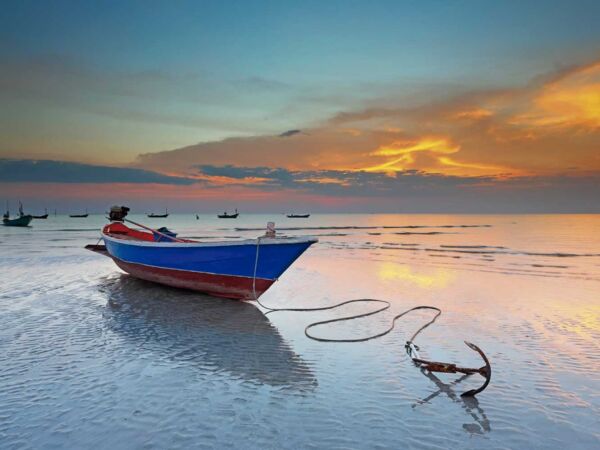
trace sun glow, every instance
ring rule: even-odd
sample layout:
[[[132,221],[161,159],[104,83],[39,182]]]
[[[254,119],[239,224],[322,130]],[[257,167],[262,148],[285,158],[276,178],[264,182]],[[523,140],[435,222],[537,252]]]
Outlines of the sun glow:
[[[600,128],[600,63],[596,63],[578,70],[543,86],[538,95],[534,98],[531,110],[514,118],[513,123],[519,125],[526,125],[542,127],[578,127],[593,130]]]
[[[362,171],[371,172],[384,172],[392,175],[396,172],[411,169],[410,165],[415,162],[415,158],[413,154],[419,152],[425,152],[437,154],[449,154],[456,153],[460,147],[451,143],[448,139],[444,138],[425,137],[417,142],[397,141],[380,147],[370,155],[375,156],[400,156],[384,163],[361,169]]]
[[[405,281],[423,288],[430,289],[440,289],[446,287],[454,278],[450,271],[443,269],[436,269],[427,273],[420,273],[416,272],[408,265],[403,265],[391,262],[384,262],[379,265],[377,273],[378,277],[384,281]]]

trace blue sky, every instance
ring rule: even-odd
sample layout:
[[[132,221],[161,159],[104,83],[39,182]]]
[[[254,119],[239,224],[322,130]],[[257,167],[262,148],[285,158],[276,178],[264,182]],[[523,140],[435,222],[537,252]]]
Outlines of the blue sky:
[[[510,63],[522,81],[533,71],[547,69],[548,62],[557,62],[567,49],[576,53],[588,51],[600,35],[597,24],[600,7],[599,2],[525,1],[484,2],[478,1],[373,2],[339,1],[272,2],[174,1],[170,2],[78,1],[7,1],[1,20],[3,54],[16,56],[62,55],[69,58],[86,60],[107,69],[143,71],[167,68],[179,72],[207,71],[218,76],[241,77],[253,75],[297,82],[332,80],[385,81],[401,76],[455,78],[469,73],[494,75],[494,64]],[[497,72],[493,81],[515,81]]]
[[[261,167],[270,165],[264,149],[279,156],[275,167],[290,170],[357,170],[389,167],[460,176],[554,176],[565,170],[600,167],[592,151],[599,141],[594,100],[600,52],[600,2],[594,1],[333,1],[273,2],[175,1],[7,1],[0,16],[0,53],[3,69],[0,73],[0,158],[57,160],[93,164],[138,167],[186,177],[198,165]],[[270,137],[292,129],[306,130],[294,140],[269,141]],[[565,106],[550,80],[562,79],[561,92],[569,98]],[[170,165],[162,155],[175,155],[186,164]],[[346,135],[362,136],[350,143]],[[396,155],[396,162],[379,158]],[[177,154],[167,152],[187,147]]]

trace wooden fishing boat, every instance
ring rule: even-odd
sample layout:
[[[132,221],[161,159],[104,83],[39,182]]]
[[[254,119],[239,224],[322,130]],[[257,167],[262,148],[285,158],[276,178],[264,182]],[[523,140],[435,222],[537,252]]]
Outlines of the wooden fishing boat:
[[[309,218],[310,216],[310,214],[292,214],[294,213],[286,215],[289,218]]]
[[[163,214],[159,214],[151,213],[146,216],[149,218],[167,218],[169,215],[167,208],[165,208],[165,213]]]
[[[12,219],[10,219],[10,214],[8,206],[7,202],[7,209],[3,217],[3,226],[22,227],[27,227],[33,218],[31,215],[26,215],[23,211],[22,205],[23,204],[19,203],[19,217]]]
[[[271,228],[265,236],[257,238],[237,241],[201,242],[177,238],[135,223],[127,221],[150,231],[141,231],[124,225],[124,214],[114,213],[114,207],[111,211],[111,223],[105,226],[101,232],[104,245],[89,245],[85,248],[111,257],[122,270],[138,278],[171,286],[199,291],[215,296],[244,300],[252,300],[259,297],[276,281],[293,262],[317,240],[311,237],[277,238]],[[161,238],[158,243],[157,234]]]
[[[84,214],[74,214],[68,216],[71,218],[87,218],[89,214],[88,215],[87,207]]]
[[[35,219],[47,219],[48,217],[48,213],[46,207],[45,209],[45,214],[43,215],[32,215],[32,218]]]
[[[236,219],[239,215],[239,214],[236,208],[235,211],[236,212],[232,214],[228,214],[226,210],[223,214],[218,214],[217,217],[221,219]]]
[[[5,215],[3,219],[3,225],[5,226],[22,227],[27,227],[33,218],[31,215],[25,215],[12,219],[11,219]]]

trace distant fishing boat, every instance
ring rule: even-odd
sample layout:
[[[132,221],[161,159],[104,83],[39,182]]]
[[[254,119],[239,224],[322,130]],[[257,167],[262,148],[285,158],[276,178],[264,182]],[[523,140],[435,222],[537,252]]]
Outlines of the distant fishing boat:
[[[120,268],[135,277],[171,286],[204,292],[214,296],[244,300],[253,300],[263,294],[306,249],[318,240],[311,237],[280,238],[275,236],[274,224],[270,223],[266,234],[256,239],[249,239],[236,241],[202,242],[178,238],[125,219],[129,208],[123,207],[112,207],[110,214],[110,223],[104,227],[101,233],[105,245],[87,245],[86,249],[111,257]],[[141,231],[127,227],[125,221],[149,231]]]
[[[32,218],[35,219],[47,219],[48,217],[48,213],[46,207],[45,209],[45,214],[43,215],[33,215]]]
[[[84,214],[74,214],[68,216],[71,218],[87,218],[89,214],[88,215],[87,207]]]
[[[165,208],[165,213],[163,214],[158,214],[152,213],[147,215],[148,218],[167,218],[169,215],[167,208]]]
[[[292,213],[287,215],[288,218],[309,218],[310,216],[310,214],[296,214]]]
[[[239,215],[239,214],[236,207],[235,211],[236,212],[232,214],[228,214],[226,210],[223,214],[218,214],[217,217],[223,219],[234,219],[238,217]]]
[[[8,203],[7,201],[7,209],[3,217],[3,226],[23,227],[27,227],[33,218],[31,215],[24,214],[21,202],[19,202],[19,217],[12,219],[10,219],[10,215]]]

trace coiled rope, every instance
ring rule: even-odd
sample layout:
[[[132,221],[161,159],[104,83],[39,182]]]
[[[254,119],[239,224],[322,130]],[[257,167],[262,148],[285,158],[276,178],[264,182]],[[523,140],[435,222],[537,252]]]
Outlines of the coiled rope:
[[[387,310],[391,307],[391,302],[379,299],[361,298],[344,301],[333,305],[310,308],[275,308],[267,306],[260,302],[256,293],[256,279],[259,257],[260,245],[261,241],[265,236],[257,237],[255,261],[253,275],[253,294],[254,300],[263,308],[270,312],[282,311],[295,312],[310,312],[332,310],[345,305],[355,303],[377,303],[385,305],[376,310],[354,315],[314,322],[307,325],[304,332],[307,337],[313,340],[321,342],[341,342],[339,343],[363,342],[379,338],[388,334],[395,328],[396,321],[402,317],[413,311],[420,310],[431,310],[437,312],[432,318],[415,332],[407,343],[407,349],[421,332],[436,321],[442,312],[438,307],[424,305],[413,307],[398,314],[392,318],[390,326],[385,330],[376,334],[364,337],[354,338],[325,338],[313,335],[308,331],[321,325],[354,320],[365,317],[371,316]]]
[[[485,378],[485,383],[477,389],[472,389],[461,394],[461,396],[474,396],[486,389],[491,379],[492,370],[489,360],[482,350],[476,345],[466,341],[465,344],[480,355],[484,361],[485,365],[478,368],[460,367],[455,364],[421,359],[418,352],[420,348],[413,342],[420,333],[436,321],[442,312],[438,307],[423,305],[410,308],[394,316],[389,327],[384,331],[368,336],[356,338],[326,338],[315,336],[308,331],[322,325],[353,320],[374,315],[387,310],[391,307],[391,303],[385,300],[364,298],[349,300],[336,304],[328,306],[309,308],[275,308],[269,307],[260,302],[256,293],[256,279],[260,245],[261,239],[269,236],[257,237],[255,261],[253,276],[253,298],[262,307],[270,312],[280,311],[301,312],[308,312],[332,310],[347,304],[358,303],[378,303],[384,305],[376,310],[360,314],[310,323],[304,328],[305,335],[310,339],[321,342],[327,342],[350,343],[363,342],[379,338],[388,334],[394,329],[397,320],[413,311],[420,310],[428,310],[435,311],[435,315],[427,322],[413,333],[411,338],[405,344],[405,349],[409,357],[417,367],[431,372],[460,373],[468,375],[477,373]]]

